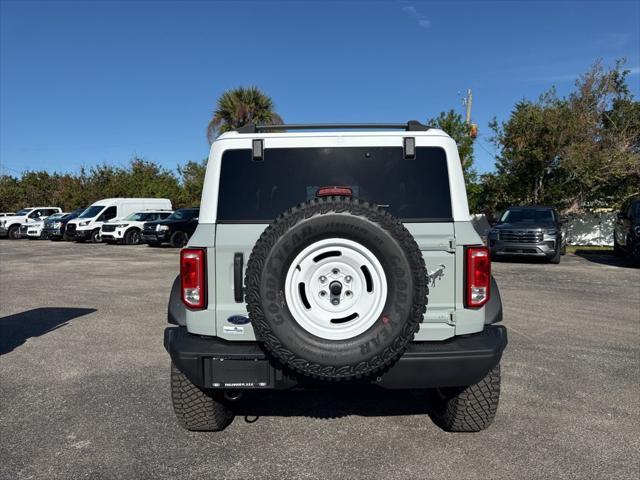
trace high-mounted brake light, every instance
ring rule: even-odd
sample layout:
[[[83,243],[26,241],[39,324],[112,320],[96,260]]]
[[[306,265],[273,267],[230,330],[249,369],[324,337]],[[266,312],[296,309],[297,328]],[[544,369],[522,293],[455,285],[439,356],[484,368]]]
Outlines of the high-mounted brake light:
[[[316,195],[317,197],[332,196],[352,196],[352,189],[348,187],[336,186],[332,186],[328,187],[321,187],[317,190]]]
[[[206,292],[205,269],[205,263],[206,259],[205,250],[201,249],[182,249],[180,256],[180,265],[181,293],[182,301],[188,308],[199,309],[206,307]]]
[[[465,307],[477,308],[483,306],[490,299],[490,289],[491,267],[489,252],[487,247],[468,247],[466,250],[466,274],[465,297]]]

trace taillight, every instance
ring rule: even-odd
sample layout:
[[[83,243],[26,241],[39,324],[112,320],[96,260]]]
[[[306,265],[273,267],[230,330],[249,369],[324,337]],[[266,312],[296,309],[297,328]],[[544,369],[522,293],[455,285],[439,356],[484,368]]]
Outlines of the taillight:
[[[181,293],[182,301],[187,307],[199,309],[206,307],[206,296],[205,265],[206,257],[205,250],[199,249],[182,249],[180,256]]]
[[[486,247],[468,247],[466,250],[466,274],[465,297],[465,306],[475,308],[483,306],[490,299],[490,289],[491,267],[489,251]]]
[[[316,195],[317,197],[332,196],[352,196],[352,189],[348,187],[338,186],[332,186],[328,187],[321,187],[317,190]]]

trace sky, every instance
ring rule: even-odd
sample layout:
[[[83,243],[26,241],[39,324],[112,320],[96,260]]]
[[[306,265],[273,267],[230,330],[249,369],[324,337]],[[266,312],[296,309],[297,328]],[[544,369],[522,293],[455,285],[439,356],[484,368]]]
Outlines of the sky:
[[[404,1],[244,2],[190,1],[0,1],[0,174],[18,175],[27,170],[71,172],[97,164],[126,165],[134,154],[173,169],[189,160],[201,160],[209,154],[205,131],[219,94],[230,87],[256,85],[273,98],[277,111],[287,123],[386,122],[424,121],[452,108],[463,115],[463,95],[469,87],[473,92],[472,120],[480,126],[476,145],[476,167],[481,173],[494,169],[494,154],[488,122],[494,117],[505,121],[517,100],[534,99],[554,84],[562,96],[571,91],[576,78],[598,59],[611,66],[617,58],[626,58],[631,90],[637,98],[640,91],[640,1],[458,1],[436,2]]]

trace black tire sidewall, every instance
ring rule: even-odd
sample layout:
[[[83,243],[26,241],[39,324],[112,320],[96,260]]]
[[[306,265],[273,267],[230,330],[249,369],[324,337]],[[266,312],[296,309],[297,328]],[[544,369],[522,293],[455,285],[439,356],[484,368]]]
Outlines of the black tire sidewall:
[[[19,226],[14,225],[9,228],[7,236],[9,240],[16,240],[20,238],[19,231]]]
[[[185,232],[181,231],[177,231],[172,234],[170,238],[170,245],[176,248],[181,248],[185,246],[188,242],[188,238]]]
[[[140,236],[139,231],[134,228],[129,230],[125,233],[124,243],[127,245],[136,245],[140,243]],[[138,234],[137,239],[137,241],[132,241],[132,239],[136,233]]]

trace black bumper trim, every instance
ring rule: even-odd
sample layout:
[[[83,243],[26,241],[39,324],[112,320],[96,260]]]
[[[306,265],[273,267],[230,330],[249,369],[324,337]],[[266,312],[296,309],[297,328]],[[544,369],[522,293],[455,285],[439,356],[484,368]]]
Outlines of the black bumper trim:
[[[259,388],[286,389],[311,383],[316,386],[326,382],[310,380],[289,372],[268,357],[258,342],[229,342],[216,337],[203,337],[188,333],[186,327],[169,327],[165,329],[164,345],[175,365],[195,384],[202,388]],[[365,381],[386,388],[396,389],[465,386],[477,383],[498,363],[507,344],[507,329],[500,325],[487,325],[483,331],[472,335],[458,336],[441,342],[413,342],[397,363],[384,372]]]

